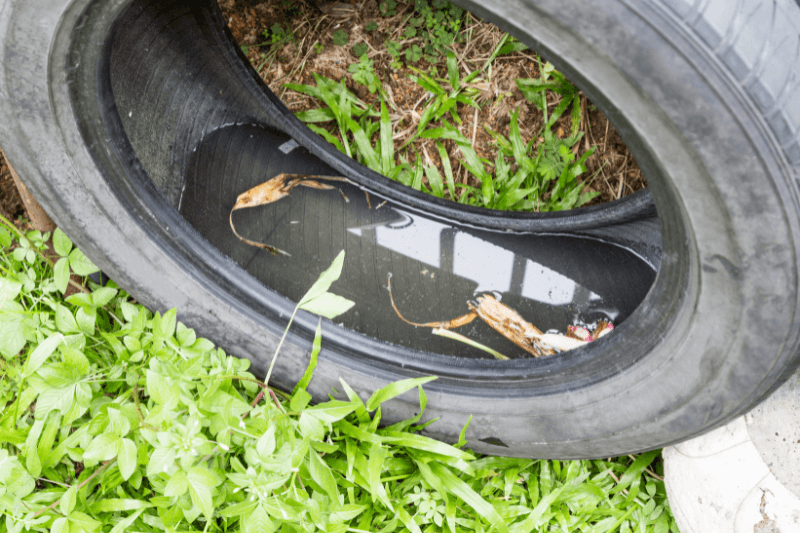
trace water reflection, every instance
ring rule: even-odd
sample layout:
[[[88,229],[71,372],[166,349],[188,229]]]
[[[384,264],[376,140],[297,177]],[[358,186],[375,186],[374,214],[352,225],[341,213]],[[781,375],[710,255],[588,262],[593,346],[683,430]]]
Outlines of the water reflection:
[[[408,320],[419,322],[446,320],[467,312],[467,302],[482,292],[491,291],[541,330],[565,330],[567,325],[610,318],[617,325],[634,310],[654,281],[654,270],[634,254],[618,246],[589,239],[563,236],[518,235],[461,227],[383,202],[348,184],[336,184],[349,202],[336,190],[328,191],[296,187],[289,196],[273,204],[234,212],[238,233],[252,240],[268,243],[290,253],[290,257],[276,256],[246,245],[234,237],[228,225],[228,214],[238,194],[283,171],[333,175],[322,163],[309,171],[303,147],[286,154],[266,147],[282,145],[282,135],[256,126],[234,126],[215,131],[199,145],[187,177],[181,212],[209,241],[269,287],[296,301],[343,248],[346,252],[345,266],[333,291],[357,302],[352,310],[338,319],[344,326],[387,342],[443,354],[484,357],[484,353],[401,322],[393,311],[386,288],[390,272],[395,302]],[[478,319],[457,331],[513,357],[525,357],[524,353]],[[226,160],[231,142],[241,146],[239,161]]]

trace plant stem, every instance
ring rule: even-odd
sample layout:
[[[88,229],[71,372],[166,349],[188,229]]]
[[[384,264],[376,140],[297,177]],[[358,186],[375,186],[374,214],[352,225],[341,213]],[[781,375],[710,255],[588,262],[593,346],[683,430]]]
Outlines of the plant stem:
[[[266,376],[264,381],[265,385],[268,385],[278,354],[287,335],[294,318],[298,309],[298,306],[296,306],[291,316],[286,328],[273,357],[271,362]]]
[[[102,472],[118,459],[115,458],[108,461],[104,462],[102,466],[95,471],[92,475],[82,482],[77,486],[76,492],[81,489],[91,481],[95,477]],[[46,512],[54,509],[60,502],[60,498],[54,502],[46,508],[41,510],[34,514],[34,518],[39,516]]]

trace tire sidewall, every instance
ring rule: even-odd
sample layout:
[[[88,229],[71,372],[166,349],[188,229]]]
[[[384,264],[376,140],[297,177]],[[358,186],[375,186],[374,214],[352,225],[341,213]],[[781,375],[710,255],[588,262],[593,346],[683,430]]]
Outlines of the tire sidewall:
[[[427,385],[427,418],[441,417],[428,434],[453,441],[470,415],[474,416],[467,437],[478,452],[563,458],[596,457],[639,451],[679,440],[725,422],[761,398],[796,359],[797,260],[794,247],[798,224],[795,190],[768,134],[742,96],[733,93],[724,75],[711,68],[714,59],[679,31],[664,37],[662,30],[676,24],[656,2],[492,2],[468,7],[530,43],[534,34],[537,48],[577,83],[614,122],[650,180],[662,220],[665,266],[657,277],[665,296],[647,301],[618,332],[628,337],[624,350],[635,349],[637,337],[648,352],[633,365],[623,364],[614,375],[577,388],[532,395],[524,381],[486,384],[478,379],[442,379]],[[83,142],[64,82],[69,64],[64,56],[71,26],[82,16],[84,3],[8,1],[0,3],[0,40],[6,69],[0,81],[0,134],[6,154],[54,219],[119,284],[156,310],[178,306],[182,320],[233,353],[255,361],[254,372],[265,372],[263,353],[271,354],[282,330],[275,317],[259,316],[247,300],[218,286],[212,271],[183,262],[168,243],[154,238],[109,185]],[[320,400],[344,380],[363,397],[392,380],[421,375],[418,371],[379,363],[343,350],[323,349],[310,391]],[[290,335],[276,366],[277,385],[289,388],[302,374],[308,359],[309,339],[304,335]],[[406,418],[419,409],[413,392],[383,406],[384,421]],[[624,349],[609,339],[596,350]]]

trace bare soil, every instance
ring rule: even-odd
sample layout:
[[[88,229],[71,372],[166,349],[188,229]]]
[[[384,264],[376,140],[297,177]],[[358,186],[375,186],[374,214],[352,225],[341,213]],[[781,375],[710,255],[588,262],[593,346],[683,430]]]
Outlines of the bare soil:
[[[7,163],[2,153],[0,151],[0,214],[10,221],[14,221],[20,217],[26,218],[27,214],[20,195],[8,169]]]
[[[344,79],[348,88],[369,105],[379,98],[353,79],[347,68],[358,61],[352,47],[361,42],[369,45],[368,56],[388,95],[395,135],[395,146],[401,146],[415,131],[427,92],[409,78],[408,62],[403,59],[404,68],[394,69],[385,42],[390,39],[409,45],[421,39],[404,39],[403,26],[413,9],[412,4],[397,0],[397,15],[390,18],[379,16],[377,0],[333,2],[318,0],[218,0],[232,33],[238,43],[248,47],[247,57],[271,90],[280,97],[291,111],[296,112],[320,106],[314,99],[285,88],[286,83],[314,84],[313,72],[335,80]],[[498,57],[493,64],[491,78],[480,86],[481,92],[477,99],[482,109],[458,108],[464,122],[461,131],[471,140],[479,156],[494,161],[496,152],[494,141],[483,125],[508,137],[511,113],[518,109],[521,134],[526,142],[541,131],[544,122],[541,112],[525,98],[516,86],[515,79],[539,77],[539,62],[534,52],[528,50]],[[585,190],[601,192],[589,205],[616,199],[646,187],[646,183],[640,169],[614,128],[581,92],[581,130],[585,133],[575,150],[578,157],[594,145],[595,151],[587,161]],[[465,39],[451,46],[464,72],[482,67],[504,34],[497,28],[469,13],[461,32]],[[294,34],[294,38],[276,50],[270,50],[263,32],[277,23]],[[471,176],[456,158],[451,158],[456,180],[475,187]],[[562,139],[570,135],[570,119],[566,112],[552,129]],[[417,152],[437,154],[432,140],[415,140]],[[333,41],[333,34],[341,28],[349,34],[348,44],[338,47]],[[411,64],[427,72],[432,66],[425,59]],[[548,96],[549,106],[555,107],[561,97],[553,93]],[[445,58],[436,67],[442,76],[446,76]],[[366,27],[372,21],[378,28],[367,32]],[[456,154],[455,150],[445,142],[450,154]]]

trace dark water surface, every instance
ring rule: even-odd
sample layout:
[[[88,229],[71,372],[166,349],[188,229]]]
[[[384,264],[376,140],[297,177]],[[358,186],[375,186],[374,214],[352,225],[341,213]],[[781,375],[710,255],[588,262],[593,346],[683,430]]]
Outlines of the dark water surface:
[[[305,148],[292,148],[280,134],[258,126],[242,125],[224,128],[207,136],[198,148],[187,177],[180,210],[184,217],[213,245],[270,288],[297,302],[343,248],[346,252],[343,273],[330,290],[356,302],[354,308],[335,320],[351,329],[390,343],[442,354],[475,357],[492,357],[482,352],[402,322],[392,309],[386,283],[390,273],[396,305],[407,319],[417,322],[445,321],[468,312],[467,302],[488,291],[543,331],[554,329],[564,332],[569,325],[607,319],[618,325],[639,305],[656,277],[653,268],[633,253],[613,244],[570,236],[517,235],[461,227],[384,202],[347,183],[325,182],[336,186],[335,190],[316,190],[297,186],[288,197],[269,205],[236,211],[233,216],[238,232],[248,239],[273,245],[289,253],[291,257],[277,256],[240,242],[229,228],[228,215],[239,194],[282,172],[297,172],[334,175],[322,162],[310,172]],[[456,331],[512,357],[528,356],[478,319]],[[219,156],[231,153],[231,145],[241,146],[239,160]],[[279,145],[289,153],[274,149]]]

